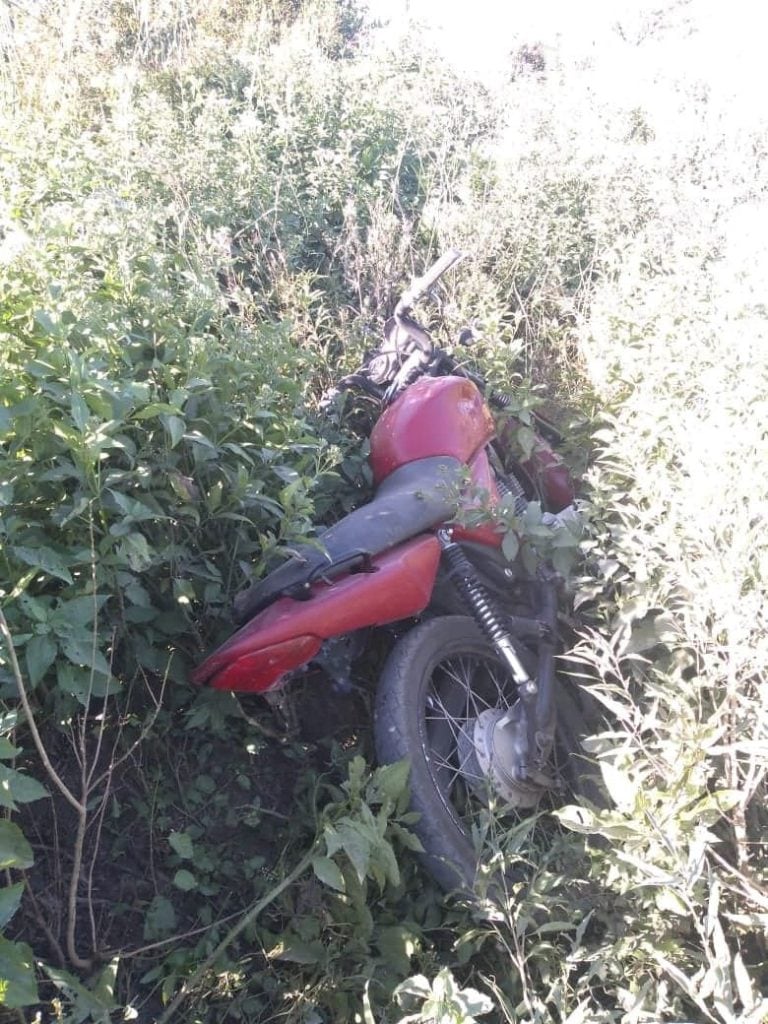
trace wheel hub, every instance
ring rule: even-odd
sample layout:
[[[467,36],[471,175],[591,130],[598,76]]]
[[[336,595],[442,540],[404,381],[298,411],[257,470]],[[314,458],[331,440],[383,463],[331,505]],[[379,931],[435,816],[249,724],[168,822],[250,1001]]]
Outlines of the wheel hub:
[[[458,747],[461,773],[478,796],[487,804],[490,795],[495,794],[511,807],[530,808],[537,804],[546,786],[529,778],[527,770],[528,756],[527,724],[522,703],[518,702],[511,709],[489,708],[467,722],[460,734]]]

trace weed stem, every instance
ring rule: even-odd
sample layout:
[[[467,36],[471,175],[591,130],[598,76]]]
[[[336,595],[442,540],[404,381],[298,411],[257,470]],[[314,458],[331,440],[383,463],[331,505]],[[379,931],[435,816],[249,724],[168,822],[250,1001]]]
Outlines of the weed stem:
[[[281,893],[298,879],[310,865],[315,852],[315,843],[289,873],[261,899],[246,912],[237,924],[233,926],[214,950],[197,968],[180,990],[157,1021],[156,1024],[168,1024],[183,1001],[191,992],[224,951],[248,925],[252,923],[266,907],[276,899]]]

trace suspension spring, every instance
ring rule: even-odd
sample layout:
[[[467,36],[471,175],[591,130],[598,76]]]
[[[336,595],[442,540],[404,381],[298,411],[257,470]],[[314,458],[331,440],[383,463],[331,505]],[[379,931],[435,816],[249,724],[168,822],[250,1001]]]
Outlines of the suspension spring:
[[[514,499],[514,514],[518,516],[522,515],[528,507],[528,501],[521,485],[514,475],[504,475],[497,473],[496,480],[497,488],[501,497],[512,496]]]
[[[449,530],[441,530],[438,535],[449,574],[480,628],[510,669],[514,680],[525,696],[535,695],[537,688],[536,683],[531,679],[516,651],[512,640],[491,598],[477,577],[475,570],[459,545],[452,540]]]

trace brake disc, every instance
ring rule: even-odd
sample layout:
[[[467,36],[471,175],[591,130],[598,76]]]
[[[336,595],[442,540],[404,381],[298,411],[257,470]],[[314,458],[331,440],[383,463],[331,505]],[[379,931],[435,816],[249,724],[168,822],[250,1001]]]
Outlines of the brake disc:
[[[460,772],[477,796],[487,805],[490,796],[495,795],[511,807],[520,808],[535,807],[547,787],[527,777],[528,746],[526,721],[522,704],[518,702],[512,709],[489,708],[467,722],[459,735],[458,746]]]

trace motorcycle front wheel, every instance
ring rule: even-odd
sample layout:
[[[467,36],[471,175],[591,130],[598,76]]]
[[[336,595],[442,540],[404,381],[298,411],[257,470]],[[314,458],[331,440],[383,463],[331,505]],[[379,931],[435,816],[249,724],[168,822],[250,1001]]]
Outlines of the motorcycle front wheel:
[[[584,756],[581,740],[588,730],[576,700],[559,681],[556,696],[557,727],[546,784],[518,783],[493,766],[492,731],[518,703],[517,689],[504,665],[472,619],[464,616],[442,616],[421,623],[399,640],[387,659],[377,690],[374,729],[377,757],[381,764],[407,759],[410,763],[411,808],[421,816],[412,828],[423,846],[425,866],[445,891],[477,892],[490,883],[497,891],[499,879],[514,881],[524,874],[509,863],[517,855],[524,860],[533,827],[549,807],[595,791],[589,779],[594,770]]]

